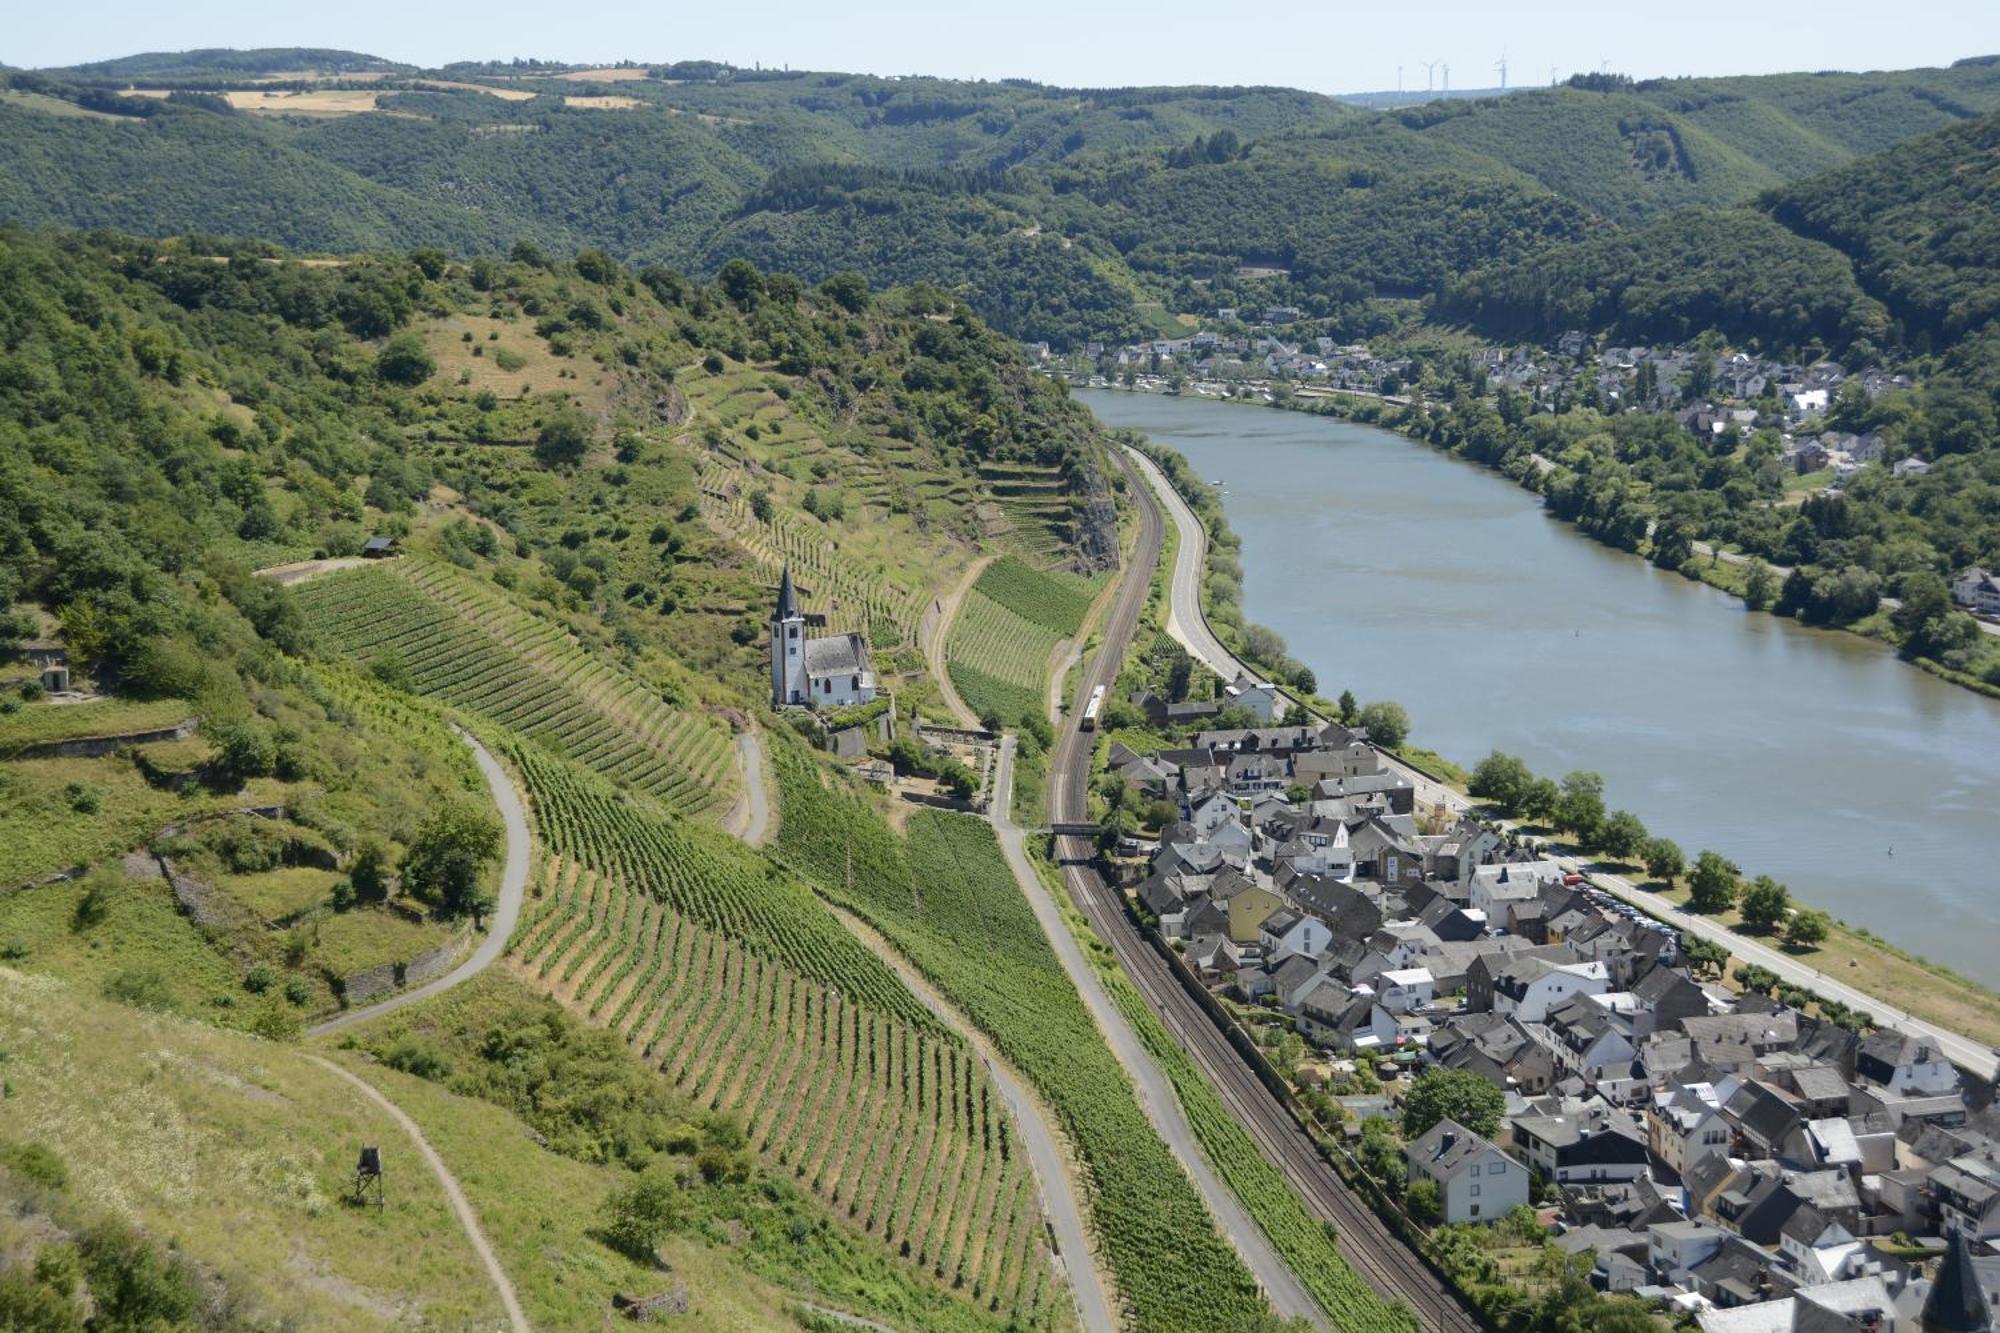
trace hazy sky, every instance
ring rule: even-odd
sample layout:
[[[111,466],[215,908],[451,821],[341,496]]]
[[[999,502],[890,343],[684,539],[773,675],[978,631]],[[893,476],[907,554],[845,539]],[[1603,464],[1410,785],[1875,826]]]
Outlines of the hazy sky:
[[[1808,6],[1763,0],[1678,0],[1665,4],[1468,0],[1256,5],[1217,0],[986,0],[974,6],[906,0],[616,3],[611,0],[484,0],[477,5],[405,0],[350,0],[314,6],[257,0],[110,0],[63,4],[3,0],[0,61],[19,66],[65,65],[142,51],[215,46],[315,46],[348,48],[431,67],[455,59],[532,56],[581,62],[715,58],[738,64],[990,78],[1014,76],[1070,85],[1165,83],[1267,83],[1334,92],[1377,90],[1426,84],[1425,60],[1448,62],[1454,88],[1494,86],[1498,59],[1508,58],[1510,85],[1535,84],[1601,65],[1637,76],[1936,66],[1970,55],[2000,52],[2000,0],[1825,0]]]

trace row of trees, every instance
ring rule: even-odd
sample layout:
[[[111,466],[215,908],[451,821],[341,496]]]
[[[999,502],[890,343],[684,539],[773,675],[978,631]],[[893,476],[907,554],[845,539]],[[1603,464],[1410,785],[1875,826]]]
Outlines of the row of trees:
[[[1689,867],[1681,848],[1670,839],[1650,835],[1639,817],[1625,810],[1606,812],[1600,774],[1574,770],[1560,782],[1536,776],[1520,758],[1495,750],[1475,765],[1468,788],[1473,796],[1490,801],[1520,818],[1543,822],[1573,835],[1580,846],[1616,860],[1641,863],[1650,877],[1670,885],[1685,875],[1691,910],[1716,915],[1737,906],[1744,928],[1769,935],[1782,929],[1787,945],[1809,949],[1825,941],[1832,921],[1824,911],[1793,907],[1787,887],[1768,876],[1759,876],[1745,885],[1739,868],[1718,852],[1703,850]]]

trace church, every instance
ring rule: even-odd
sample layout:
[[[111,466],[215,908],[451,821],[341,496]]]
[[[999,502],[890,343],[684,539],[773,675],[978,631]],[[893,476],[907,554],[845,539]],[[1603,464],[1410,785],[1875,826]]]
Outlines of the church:
[[[868,643],[857,633],[806,637],[806,618],[800,610],[788,565],[783,573],[771,627],[771,671],[773,707],[804,706],[820,709],[838,709],[871,702],[875,696],[875,681]]]

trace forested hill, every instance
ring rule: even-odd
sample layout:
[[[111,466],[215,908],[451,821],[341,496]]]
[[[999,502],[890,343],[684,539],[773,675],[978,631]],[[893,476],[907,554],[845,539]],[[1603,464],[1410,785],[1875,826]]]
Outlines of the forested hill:
[[[1605,330],[1622,339],[1675,341],[1714,328],[1736,339],[1784,349],[1815,343],[1838,350],[1901,346],[1945,348],[1987,327],[2000,307],[2000,115],[1990,115],[1925,136],[1728,211],[1690,210],[1638,230],[1605,232],[1516,263],[1489,267],[1449,284],[1443,309],[1496,334],[1544,339],[1566,328]]]
[[[1802,274],[1815,259],[1735,208],[1908,139],[2000,111],[2000,64],[1980,59],[1937,70],[1641,82],[1594,76],[1573,86],[1373,112],[1279,88],[1060,89],[1036,84],[733,69],[709,61],[596,70],[517,61],[420,71],[354,52],[290,50],[153,54],[58,71],[8,72],[0,98],[0,220],[166,234],[248,235],[310,252],[431,245],[458,256],[502,251],[522,239],[554,253],[599,245],[621,260],[713,273],[735,255],[815,281],[854,266],[879,284],[925,280],[951,285],[1006,334],[1070,347],[1088,338],[1132,339],[1228,305],[1290,304],[1357,337],[1380,320],[1374,299],[1431,296],[1468,270],[1523,264],[1597,238],[1603,251],[1561,265],[1653,260],[1643,227],[1667,218],[1663,253],[1714,245]],[[1756,336],[1866,337],[1875,317],[1834,275],[1816,274],[1798,313],[1758,297],[1741,330]],[[1640,326],[1664,331],[1712,322],[1700,299],[1642,281]],[[1805,234],[1834,240],[1831,217]]]
[[[510,585],[640,642],[674,645],[684,689],[727,699],[730,679],[760,680],[750,637],[786,550],[813,564],[851,537],[838,577],[847,602],[877,604],[884,647],[909,639],[906,610],[932,595],[922,582],[980,539],[981,466],[1042,469],[1058,493],[1095,487],[1097,426],[1087,412],[1021,365],[1010,346],[939,289],[873,293],[852,273],[816,291],[737,263],[713,286],[659,268],[628,272],[600,253],[453,264],[437,251],[302,264],[252,250],[227,258],[129,238],[0,231],[0,640],[31,632],[15,605],[53,618],[80,664],[139,682],[199,653],[234,678],[272,671],[273,651],[304,652],[313,636],[285,596],[247,571],[280,561],[355,554],[366,537],[460,516],[445,547],[508,565]],[[1052,530],[1045,544],[1077,553],[1080,534]],[[898,549],[877,561],[871,542]]]

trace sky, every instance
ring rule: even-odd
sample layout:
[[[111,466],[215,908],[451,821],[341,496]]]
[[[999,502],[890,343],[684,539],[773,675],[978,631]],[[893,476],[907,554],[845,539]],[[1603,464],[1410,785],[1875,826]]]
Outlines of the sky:
[[[1391,90],[1443,84],[1462,89],[1497,86],[1502,57],[1513,87],[1602,67],[1638,77],[1944,65],[1965,56],[2000,53],[2000,0],[1827,0],[1808,6],[1761,0],[1679,0],[1669,5],[1618,5],[1596,0],[1405,0],[1398,4],[1328,0],[1316,5],[1232,5],[1226,0],[1004,0],[967,4],[902,0],[775,0],[689,3],[685,0],[483,0],[477,5],[406,0],[352,0],[313,6],[257,0],[108,0],[64,5],[0,0],[0,63],[31,67],[65,65],[146,51],[216,46],[344,47],[427,67],[455,60],[530,56],[581,63],[715,58],[735,64],[973,78],[1019,77],[1072,86],[1151,84],[1277,84],[1331,93]]]

